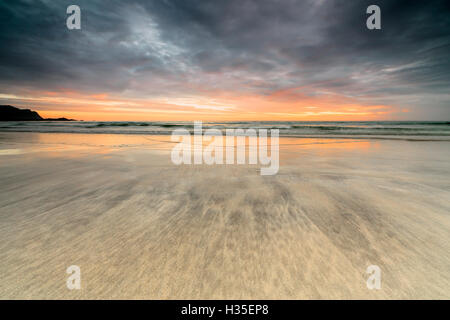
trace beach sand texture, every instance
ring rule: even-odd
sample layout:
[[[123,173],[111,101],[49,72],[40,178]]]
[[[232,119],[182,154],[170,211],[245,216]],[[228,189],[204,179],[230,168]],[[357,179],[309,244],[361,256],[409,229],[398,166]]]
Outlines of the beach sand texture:
[[[450,141],[422,141],[347,139],[280,139],[281,170],[274,176],[260,176],[258,166],[240,165],[217,166],[197,165],[174,166],[170,160],[170,143],[155,136],[150,139],[141,136],[19,133],[0,133],[0,299],[270,299],[420,299],[450,298]],[[366,285],[368,265],[378,265],[382,272],[382,289],[370,291]],[[77,264],[81,269],[81,290],[68,290],[66,268]]]

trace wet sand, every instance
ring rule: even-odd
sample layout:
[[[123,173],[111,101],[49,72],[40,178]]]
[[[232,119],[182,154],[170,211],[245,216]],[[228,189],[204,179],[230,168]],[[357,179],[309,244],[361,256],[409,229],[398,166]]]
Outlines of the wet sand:
[[[258,166],[236,165],[218,166],[196,165],[174,166],[170,160],[170,137],[128,135],[0,133],[0,299],[7,299],[283,299],[450,299],[450,142],[354,139],[308,139],[280,138],[280,170],[276,176],[259,176]],[[382,270],[382,286],[380,290],[369,290],[366,285],[366,267],[377,264]],[[81,290],[68,290],[66,268],[77,264],[81,269]]]

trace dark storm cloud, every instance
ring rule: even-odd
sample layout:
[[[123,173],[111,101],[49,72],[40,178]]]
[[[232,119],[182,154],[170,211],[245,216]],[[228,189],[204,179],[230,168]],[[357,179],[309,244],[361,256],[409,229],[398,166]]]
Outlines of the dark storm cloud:
[[[267,94],[279,89],[302,87],[306,94],[330,91],[374,101],[421,105],[432,95],[441,112],[448,112],[444,106],[448,101],[450,61],[450,10],[448,1],[343,1],[291,1],[246,0],[208,1],[169,0],[159,1],[15,1],[0,2],[0,85],[4,88],[24,87],[47,90],[65,88],[88,91],[123,92],[143,96],[188,93],[192,90],[233,90]],[[70,31],[65,28],[66,9],[69,4],[78,4],[82,11],[82,31]],[[371,31],[366,28],[366,8],[371,4],[378,4],[382,11],[382,30]]]

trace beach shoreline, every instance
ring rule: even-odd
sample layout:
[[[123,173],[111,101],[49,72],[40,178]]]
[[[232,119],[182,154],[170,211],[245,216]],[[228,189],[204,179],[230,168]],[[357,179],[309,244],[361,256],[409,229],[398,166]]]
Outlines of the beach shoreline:
[[[170,160],[171,136],[110,134],[34,133],[0,132],[0,209],[0,238],[0,299],[388,299],[450,299],[450,205],[450,141],[414,141],[389,139],[307,138],[280,137],[280,170],[275,176],[260,176],[256,165],[174,165]],[[368,265],[378,265],[383,273],[381,290],[369,290],[366,285]],[[66,268],[77,264],[81,270],[81,290],[68,290]]]

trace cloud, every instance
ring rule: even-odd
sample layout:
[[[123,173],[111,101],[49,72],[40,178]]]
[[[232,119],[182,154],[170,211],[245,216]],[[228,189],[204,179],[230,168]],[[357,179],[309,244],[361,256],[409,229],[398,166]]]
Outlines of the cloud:
[[[449,114],[450,61],[448,57],[450,45],[450,9],[447,1],[376,1],[382,12],[382,30],[370,31],[365,27],[367,6],[373,1],[346,1],[342,0],[316,1],[311,0],[301,1],[238,0],[216,1],[169,0],[159,1],[34,1],[19,0],[0,2],[0,93],[22,95],[27,91],[63,91],[69,89],[88,94],[102,92],[126,98],[153,99],[181,99],[192,96],[210,97],[221,92],[268,97],[279,91],[295,88],[304,96],[339,95],[357,100],[362,105],[391,104],[399,110],[407,107],[412,112],[407,116],[439,118]],[[65,28],[66,7],[75,2],[82,10],[82,31],[70,31]],[[206,102],[203,106],[215,106]]]

